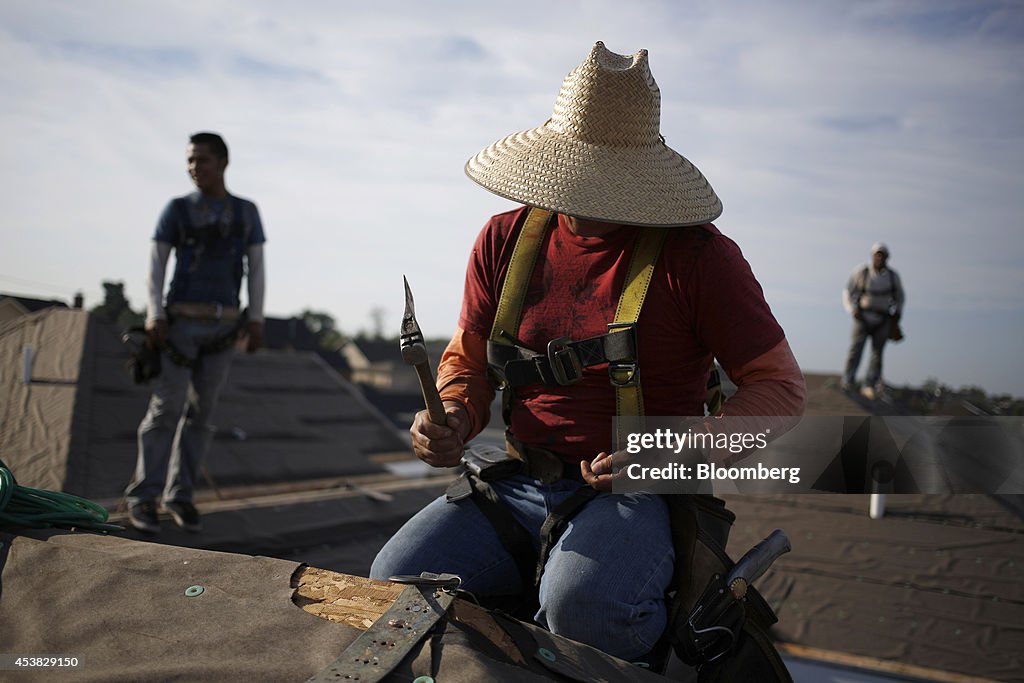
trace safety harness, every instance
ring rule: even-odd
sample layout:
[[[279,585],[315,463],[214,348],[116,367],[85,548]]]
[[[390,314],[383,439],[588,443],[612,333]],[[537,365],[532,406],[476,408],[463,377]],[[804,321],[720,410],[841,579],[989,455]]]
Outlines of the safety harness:
[[[561,337],[550,341],[544,355],[519,345],[517,337],[525,294],[539,253],[554,212],[531,207],[513,250],[503,285],[488,345],[488,362],[499,388],[505,390],[502,400],[507,423],[515,388],[529,384],[570,385],[582,379],[584,368],[608,362],[609,381],[615,389],[617,415],[621,417],[638,417],[644,414],[637,355],[636,324],[667,232],[666,228],[643,228],[635,246],[613,320],[606,334],[579,341]],[[621,445],[619,435],[615,435],[616,446]]]
[[[207,200],[197,193],[172,200],[172,208],[178,224],[176,252],[179,261],[167,300],[174,301],[188,290],[189,281],[204,258],[232,260],[230,270],[220,274],[221,286],[239,288],[244,272],[241,255],[244,251],[251,228],[244,214],[244,207],[241,200],[231,195],[226,198],[223,210],[219,216],[210,216],[205,204]]]
[[[198,192],[188,196],[175,198],[171,204],[178,228],[175,246],[178,263],[168,296],[169,301],[186,288],[189,280],[198,267],[201,259],[207,257],[222,259],[234,252],[242,252],[252,227],[245,218],[243,203],[231,194],[226,198],[223,213],[213,221],[204,220],[206,209],[201,205],[205,201]],[[190,369],[197,367],[203,356],[225,351],[236,343],[247,322],[247,310],[243,310],[226,333],[199,347],[196,357],[190,357],[182,352],[166,339],[160,349],[153,349],[146,341],[148,334],[143,326],[130,327],[122,332],[122,341],[128,348],[130,356],[128,367],[134,383],[146,383],[161,373],[161,351],[176,365]],[[235,261],[228,276],[236,290],[240,285],[244,270],[240,256]],[[174,316],[167,310],[168,324],[173,324]]]
[[[241,256],[252,227],[245,218],[243,202],[233,195],[227,195],[222,213],[211,221],[206,217],[205,200],[198,192],[188,196],[175,199],[173,203],[178,222],[178,240],[176,244],[176,253],[183,263],[177,270],[172,289],[186,290],[189,277],[198,269],[200,259],[207,257],[222,259],[235,255],[229,275],[231,284],[237,292],[244,272]],[[202,356],[222,352],[235,344],[247,321],[247,311],[242,311],[229,331],[199,348],[196,358],[191,358],[180,352],[170,341],[165,342],[164,351],[175,364],[191,369],[197,366]],[[168,322],[173,324],[173,317],[168,310]],[[174,298],[172,290],[168,296],[169,301]]]
[[[636,325],[654,268],[666,236],[664,228],[644,228],[636,244],[616,311],[606,334],[575,342],[563,336],[548,343],[545,355],[520,345],[517,338],[525,293],[553,214],[549,211],[531,207],[516,242],[502,288],[488,346],[488,365],[498,387],[503,390],[503,410],[507,424],[516,388],[530,384],[569,385],[582,380],[583,369],[607,362],[610,382],[615,389],[618,416],[643,416],[643,403],[637,359]],[[531,534],[518,522],[488,482],[522,472],[547,483],[566,478],[581,480],[577,467],[564,463],[552,452],[520,442],[507,433],[507,450],[479,448],[470,449],[463,458],[464,474],[447,490],[450,503],[471,497],[496,530],[499,537],[516,562],[524,588],[538,587],[550,551],[571,520],[598,492],[588,485],[579,488],[549,514],[541,528],[538,548]]]
[[[644,228],[636,243],[613,320],[605,334],[576,342],[563,337],[550,341],[544,354],[522,346],[517,340],[525,293],[554,213],[531,207],[520,232],[508,266],[488,344],[489,370],[503,394],[503,410],[507,424],[516,388],[531,384],[570,385],[582,380],[584,368],[607,363],[610,383],[615,389],[618,416],[643,416],[643,405],[637,355],[636,325],[651,278],[667,233],[663,228]],[[507,453],[496,449],[470,449],[464,458],[465,473],[448,491],[449,502],[471,497],[494,527],[516,562],[525,589],[538,587],[549,552],[575,515],[599,492],[589,486],[580,487],[549,514],[541,528],[538,548],[531,535],[515,519],[488,482],[522,471],[548,484],[562,478],[581,479],[577,468],[563,462],[555,453],[520,442],[507,433]],[[622,441],[616,433],[615,443]]]
[[[865,265],[858,274],[856,282],[856,287],[853,292],[853,301],[857,309],[861,309],[860,302],[864,294],[869,294],[873,295],[878,294],[869,290],[868,285],[870,266]],[[898,275],[892,269],[887,269],[890,275],[888,292],[883,292],[889,296],[889,304],[884,310],[868,309],[873,312],[881,313],[893,318],[893,310],[895,303],[895,295],[899,280]]]

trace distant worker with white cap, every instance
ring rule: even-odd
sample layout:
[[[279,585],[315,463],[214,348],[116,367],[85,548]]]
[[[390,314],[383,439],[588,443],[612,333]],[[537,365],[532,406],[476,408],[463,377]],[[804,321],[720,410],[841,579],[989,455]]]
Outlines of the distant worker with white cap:
[[[884,390],[882,375],[882,353],[887,340],[900,341],[903,337],[899,322],[905,302],[905,294],[898,273],[886,265],[890,254],[888,247],[883,243],[877,242],[871,248],[871,263],[862,265],[853,271],[843,292],[843,305],[853,318],[851,341],[841,385],[844,390],[855,388],[855,377],[866,341],[870,337],[872,349],[864,385],[862,391],[867,398],[874,399],[880,397]]]

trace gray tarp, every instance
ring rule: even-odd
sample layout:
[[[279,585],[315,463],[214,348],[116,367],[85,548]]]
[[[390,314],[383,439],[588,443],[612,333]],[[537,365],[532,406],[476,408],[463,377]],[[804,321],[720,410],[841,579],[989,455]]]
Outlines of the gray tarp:
[[[8,680],[135,681],[301,681],[325,667],[358,633],[357,629],[311,616],[292,603],[292,575],[302,565],[284,560],[178,548],[111,537],[60,532],[37,532],[15,537],[1,533],[0,616],[0,654],[75,656],[82,660],[81,668],[32,674],[3,672]],[[187,598],[185,590],[196,585],[204,587],[201,595]]]
[[[27,681],[303,681],[330,665],[359,634],[357,629],[309,614],[293,603],[293,579],[302,564],[283,560],[172,547],[100,535],[40,531],[0,535],[0,653],[76,657],[82,662],[78,669],[3,672],[4,680]],[[515,666],[492,645],[481,647],[481,636],[470,627],[449,623],[442,640],[417,648],[388,681],[408,681],[428,674],[448,683],[509,682],[556,680],[652,682],[668,680],[590,648],[524,625],[529,641]],[[534,657],[539,647],[547,649],[551,661]],[[191,597],[185,591],[199,585],[203,592]],[[462,602],[470,612],[480,610]],[[569,675],[560,679],[552,670]]]

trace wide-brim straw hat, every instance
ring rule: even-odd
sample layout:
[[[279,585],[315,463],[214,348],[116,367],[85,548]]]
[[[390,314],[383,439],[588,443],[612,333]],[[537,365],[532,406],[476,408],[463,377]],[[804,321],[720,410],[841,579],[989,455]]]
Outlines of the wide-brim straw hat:
[[[611,52],[597,41],[588,58],[565,77],[550,119],[541,126],[509,135],[486,148],[468,161],[464,170],[472,180],[497,195],[529,205],[577,217],[631,225],[680,226],[705,224],[720,216],[723,205],[702,173],[688,160],[667,146],[660,132],[660,91],[650,72],[646,49],[628,57]]]

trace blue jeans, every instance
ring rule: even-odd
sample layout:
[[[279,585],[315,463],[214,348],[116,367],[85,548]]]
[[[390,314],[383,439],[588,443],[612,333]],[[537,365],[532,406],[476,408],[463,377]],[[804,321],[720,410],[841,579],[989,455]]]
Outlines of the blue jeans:
[[[234,352],[233,348],[224,351],[202,355],[194,369],[174,364],[166,354],[161,359],[161,373],[156,379],[147,412],[138,429],[138,454],[134,477],[125,492],[128,505],[157,500],[161,495],[164,501],[191,501],[199,469],[213,436],[214,428],[209,422],[226,379]],[[230,332],[235,323],[199,321],[179,318],[169,327],[168,340],[181,353],[189,358],[197,358],[200,345],[210,343]]]
[[[665,593],[673,577],[674,557],[667,505],[658,495],[600,493],[577,513],[549,555],[539,588],[539,610],[534,618],[540,625],[557,634],[577,640],[624,659],[633,659],[650,652],[664,631],[667,620]],[[384,579],[397,574],[418,574],[423,571],[455,573],[463,578],[463,588],[477,595],[510,595],[525,591],[514,560],[502,545],[492,525],[470,498],[450,503],[443,497],[433,501],[405,524],[383,547],[371,567],[370,578]],[[583,484],[566,479],[547,485],[521,474],[492,484],[495,491],[539,545],[539,529],[548,513]]]

